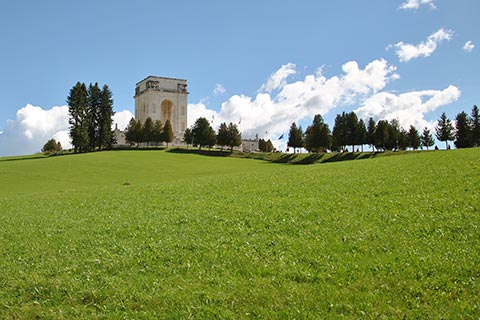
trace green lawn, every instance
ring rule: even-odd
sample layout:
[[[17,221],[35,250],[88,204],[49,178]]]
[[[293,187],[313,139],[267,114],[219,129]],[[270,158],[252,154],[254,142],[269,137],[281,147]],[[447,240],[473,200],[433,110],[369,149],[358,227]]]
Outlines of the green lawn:
[[[171,153],[163,151],[121,151],[27,159],[0,159],[0,318],[80,318],[152,318],[232,318],[369,318],[480,318],[480,148],[474,149],[416,153],[406,155],[303,166],[233,158]]]

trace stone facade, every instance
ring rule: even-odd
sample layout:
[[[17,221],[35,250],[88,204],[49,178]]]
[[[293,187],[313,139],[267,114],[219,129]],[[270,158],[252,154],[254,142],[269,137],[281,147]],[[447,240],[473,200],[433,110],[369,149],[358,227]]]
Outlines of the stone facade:
[[[153,76],[150,76],[136,84],[135,93],[135,118],[143,123],[149,116],[153,121],[160,120],[164,124],[168,118],[172,125],[174,136],[176,141],[182,141],[184,132],[187,127],[187,117],[188,93],[186,80],[182,79],[169,78]]]

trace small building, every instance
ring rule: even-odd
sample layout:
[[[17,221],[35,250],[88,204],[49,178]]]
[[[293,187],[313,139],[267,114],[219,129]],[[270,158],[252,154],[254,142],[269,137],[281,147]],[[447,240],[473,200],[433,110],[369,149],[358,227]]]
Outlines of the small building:
[[[259,151],[259,142],[258,138],[254,139],[241,139],[242,143],[240,147],[240,151],[241,150],[244,152],[254,152]]]

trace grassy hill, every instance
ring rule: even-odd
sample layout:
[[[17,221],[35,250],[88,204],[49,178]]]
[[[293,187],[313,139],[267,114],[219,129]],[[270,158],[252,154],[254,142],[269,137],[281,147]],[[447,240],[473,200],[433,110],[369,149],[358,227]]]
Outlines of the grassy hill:
[[[480,148],[410,154],[400,157],[381,157],[359,161],[339,162],[306,166],[296,166],[228,157],[210,157],[161,151],[121,151],[39,158],[0,159],[0,318],[266,318],[325,318],[345,316],[352,318],[478,318],[480,289]]]

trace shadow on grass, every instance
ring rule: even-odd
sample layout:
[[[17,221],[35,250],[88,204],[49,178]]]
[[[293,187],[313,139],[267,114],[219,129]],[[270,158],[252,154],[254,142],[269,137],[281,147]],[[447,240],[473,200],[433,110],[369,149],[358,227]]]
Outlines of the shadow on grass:
[[[232,156],[232,152],[229,151],[231,150],[223,150],[225,151],[217,150],[208,150],[204,149],[200,150],[196,148],[187,149],[185,148],[170,148],[172,149],[167,149],[166,152],[174,153],[179,154],[193,154],[205,156],[220,157],[227,157]]]

